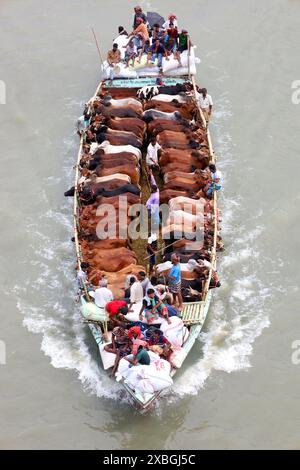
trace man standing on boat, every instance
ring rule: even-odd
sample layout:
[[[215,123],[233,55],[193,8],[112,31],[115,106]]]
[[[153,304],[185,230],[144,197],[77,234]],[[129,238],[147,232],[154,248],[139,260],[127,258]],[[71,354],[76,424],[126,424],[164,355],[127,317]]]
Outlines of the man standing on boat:
[[[135,7],[134,8],[134,13],[135,11],[133,26],[134,30],[138,25],[140,23],[136,20],[139,18],[142,18],[145,24],[147,24],[147,17],[145,13],[142,10],[141,6],[137,6]]]
[[[114,77],[114,69],[117,64],[121,62],[121,53],[119,49],[118,48],[118,44],[116,43],[114,43],[112,49],[108,51],[107,57],[107,61],[109,65],[110,71],[110,75],[109,77],[111,81],[111,83]]]
[[[212,111],[213,103],[211,95],[208,94],[206,88],[203,88],[200,92],[198,96],[198,99],[199,105],[204,115],[205,119],[207,123],[208,124],[210,120]]]
[[[169,285],[169,289],[170,291],[173,295],[175,304],[178,299],[178,306],[179,310],[181,310],[183,305],[182,304],[181,283],[181,272],[180,261],[176,253],[173,253],[171,257],[171,261],[173,265],[168,276]]]
[[[147,148],[146,162],[148,174],[149,174],[149,169],[159,169],[158,158],[158,154],[161,149],[161,147],[157,140],[156,136],[153,136],[151,139],[149,144]]]

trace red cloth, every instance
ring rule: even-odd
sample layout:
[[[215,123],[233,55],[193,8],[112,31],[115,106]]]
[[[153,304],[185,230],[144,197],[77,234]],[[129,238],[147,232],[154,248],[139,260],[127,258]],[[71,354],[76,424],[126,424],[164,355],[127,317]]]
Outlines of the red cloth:
[[[127,305],[126,301],[118,300],[114,300],[112,301],[107,303],[106,305],[106,309],[109,314],[110,317],[114,316],[118,314],[121,307],[126,307]]]
[[[138,335],[138,338],[142,338],[144,337],[141,332],[141,330],[139,326],[133,326],[135,327],[131,327],[128,331],[128,335],[131,339],[133,337],[133,333],[134,334]]]

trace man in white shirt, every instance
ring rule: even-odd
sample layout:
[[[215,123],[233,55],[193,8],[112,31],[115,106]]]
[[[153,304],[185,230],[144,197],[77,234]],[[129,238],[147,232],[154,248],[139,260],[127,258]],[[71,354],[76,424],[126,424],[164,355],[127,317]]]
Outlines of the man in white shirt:
[[[110,289],[107,288],[107,280],[105,279],[101,279],[99,283],[99,288],[96,289],[93,296],[95,301],[95,303],[98,307],[103,308],[105,307],[107,303],[113,300],[113,295]]]
[[[146,161],[147,169],[151,168],[151,169],[155,168],[159,168],[158,159],[158,152],[161,148],[160,144],[157,142],[156,137],[152,137],[148,146],[147,150]]]
[[[198,96],[198,99],[199,105],[204,115],[205,119],[208,125],[211,116],[213,104],[212,97],[207,93],[207,89],[203,88],[200,92]]]
[[[148,277],[147,277],[145,272],[141,271],[137,274],[138,281],[140,282],[140,283],[143,289],[143,293],[145,297],[146,294],[148,289],[153,287]]]
[[[135,277],[131,277],[130,280],[130,303],[132,304],[141,302],[144,296],[143,288],[141,284]]]

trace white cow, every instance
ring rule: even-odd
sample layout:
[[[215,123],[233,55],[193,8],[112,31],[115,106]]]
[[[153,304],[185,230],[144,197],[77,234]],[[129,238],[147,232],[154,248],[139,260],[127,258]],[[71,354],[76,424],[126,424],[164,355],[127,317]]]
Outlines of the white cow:
[[[192,100],[188,97],[185,94],[181,95],[180,94],[176,95],[160,94],[153,97],[152,100],[156,101],[171,102],[174,100],[176,100],[180,103],[185,103]]]
[[[169,207],[172,211],[181,209],[185,211],[186,212],[195,213],[195,212],[199,213],[203,213],[206,202],[205,198],[201,198],[197,200],[190,198],[182,196],[178,196],[169,200]]]
[[[104,141],[100,144],[96,144],[95,148],[92,146],[96,143],[91,144],[90,154],[92,149],[93,153],[100,149],[103,149],[105,154],[110,154],[124,152],[128,152],[134,154],[137,158],[139,161],[141,158],[141,151],[135,147],[131,145],[125,145],[119,146],[115,145],[111,145],[109,141]]]

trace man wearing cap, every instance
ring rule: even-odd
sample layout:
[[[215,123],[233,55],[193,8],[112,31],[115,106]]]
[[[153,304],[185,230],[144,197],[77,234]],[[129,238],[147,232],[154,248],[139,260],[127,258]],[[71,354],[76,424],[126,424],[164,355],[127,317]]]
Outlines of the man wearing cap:
[[[114,68],[120,61],[121,63],[121,53],[119,49],[118,48],[118,44],[116,43],[114,43],[112,49],[108,51],[107,57],[107,61],[109,65],[110,70],[108,71],[110,72],[109,77],[111,81],[113,80],[114,76]]]
[[[168,20],[162,25],[162,28],[167,29],[171,28],[170,27],[170,22],[176,28],[178,28],[177,16],[173,13],[168,16]]]
[[[134,9],[135,14],[134,17],[133,28],[135,29],[138,25],[137,19],[140,18],[142,18],[145,24],[147,23],[147,17],[145,13],[142,10],[141,6],[138,6],[134,7]]]
[[[192,45],[192,44],[189,38],[188,32],[186,29],[182,29],[181,33],[178,36],[178,52],[182,52],[189,49]]]
[[[200,92],[198,96],[198,99],[199,105],[204,115],[206,122],[208,123],[211,117],[213,103],[211,95],[208,94],[206,88],[203,88]]]
[[[113,299],[113,295],[111,290],[107,288],[107,284],[108,284],[106,279],[101,279],[99,283],[99,287],[93,292],[90,293],[91,296],[94,297],[95,303],[98,307],[103,308],[105,307],[107,303],[112,301]]]

